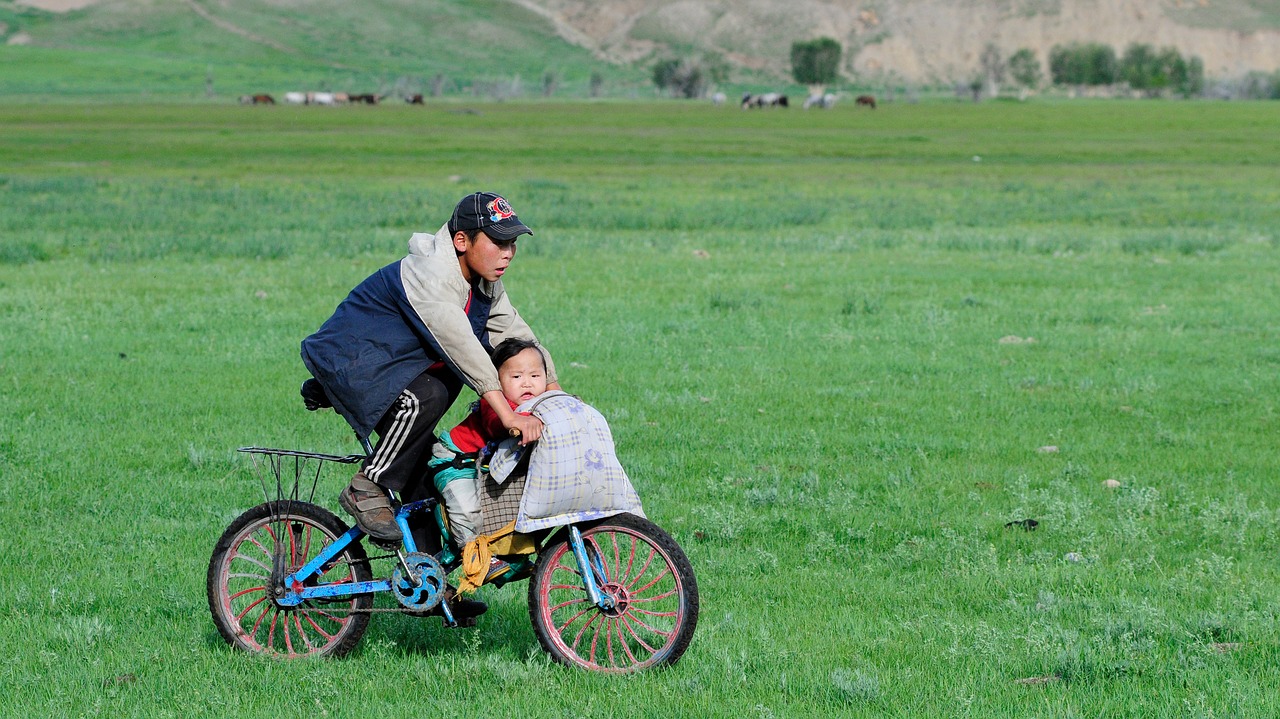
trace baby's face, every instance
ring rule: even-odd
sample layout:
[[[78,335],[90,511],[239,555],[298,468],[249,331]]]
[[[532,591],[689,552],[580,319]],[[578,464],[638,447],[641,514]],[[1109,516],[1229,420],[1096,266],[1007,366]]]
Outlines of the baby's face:
[[[518,405],[545,392],[547,384],[545,365],[542,354],[535,348],[530,347],[523,350],[503,363],[498,372],[503,393],[506,398]]]

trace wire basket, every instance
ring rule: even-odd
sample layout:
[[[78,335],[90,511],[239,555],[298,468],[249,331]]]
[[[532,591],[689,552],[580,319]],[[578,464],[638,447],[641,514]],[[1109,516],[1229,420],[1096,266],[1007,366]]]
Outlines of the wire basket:
[[[326,463],[353,464],[363,461],[366,457],[360,454],[336,455],[281,449],[254,447],[242,447],[237,450],[249,454],[266,502],[299,501],[313,502],[321,473]],[[304,491],[308,492],[306,497],[301,496]]]

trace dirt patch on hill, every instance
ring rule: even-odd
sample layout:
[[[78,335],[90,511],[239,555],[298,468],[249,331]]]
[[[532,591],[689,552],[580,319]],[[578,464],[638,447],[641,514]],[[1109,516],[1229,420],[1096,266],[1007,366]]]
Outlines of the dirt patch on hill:
[[[616,62],[634,62],[674,48],[701,47],[721,54],[744,68],[763,69],[785,78],[789,73],[789,47],[794,40],[825,36],[838,38],[845,48],[845,72],[866,77],[891,76],[910,82],[947,82],[968,80],[975,74],[982,49],[990,42],[1008,55],[1025,46],[1037,52],[1044,68],[1053,45],[1077,42],[1102,42],[1121,50],[1134,42],[1176,47],[1180,52],[1201,57],[1210,76],[1237,76],[1252,70],[1273,71],[1280,67],[1280,31],[1259,20],[1253,29],[1196,24],[1194,13],[1210,0],[1014,0],[957,3],[952,0],[544,0],[517,0],[522,6],[539,8],[565,39]],[[1214,0],[1217,8],[1249,5],[1243,0]]]

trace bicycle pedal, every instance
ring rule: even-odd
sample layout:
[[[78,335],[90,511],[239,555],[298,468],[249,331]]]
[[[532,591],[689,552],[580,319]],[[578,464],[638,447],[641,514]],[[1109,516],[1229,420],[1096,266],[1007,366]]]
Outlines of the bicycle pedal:
[[[446,622],[444,624],[446,628],[458,629],[469,628],[473,628],[477,626],[477,617],[457,617],[455,623],[451,625]]]

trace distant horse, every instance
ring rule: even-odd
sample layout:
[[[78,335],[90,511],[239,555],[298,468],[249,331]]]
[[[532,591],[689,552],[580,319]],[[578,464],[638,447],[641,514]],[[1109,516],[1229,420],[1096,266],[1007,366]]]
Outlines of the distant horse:
[[[855,106],[866,106],[872,109],[876,109],[876,102],[874,97],[870,95],[859,95],[855,100]]]
[[[313,93],[308,93],[308,104],[314,104],[319,105],[332,106],[336,104],[334,94],[329,92],[315,92]]]
[[[362,103],[370,105],[377,105],[379,100],[378,95],[366,93],[364,94],[351,94],[350,99],[353,104]]]
[[[724,92],[718,92],[713,94],[711,98],[713,104],[717,107],[722,106],[726,102],[727,98]]]
[[[284,96],[284,102],[288,104],[307,104],[307,94],[302,92],[286,92]]]
[[[807,97],[802,107],[807,110],[811,107],[816,107],[820,109],[830,109],[836,104],[837,96],[832,93],[827,93],[823,95],[814,94]]]
[[[424,98],[422,94],[418,93],[419,94],[414,94],[405,96],[405,100],[408,104],[419,105],[424,105]]]
[[[350,101],[350,97],[347,93],[339,92],[335,92],[333,95],[334,102],[337,104],[346,104]]]
[[[240,97],[239,100],[240,104],[250,105],[267,104],[275,104],[274,98],[268,94],[258,94],[254,95],[245,95]]]

